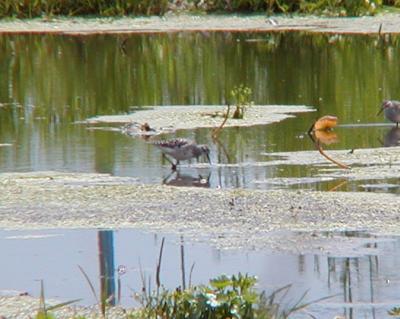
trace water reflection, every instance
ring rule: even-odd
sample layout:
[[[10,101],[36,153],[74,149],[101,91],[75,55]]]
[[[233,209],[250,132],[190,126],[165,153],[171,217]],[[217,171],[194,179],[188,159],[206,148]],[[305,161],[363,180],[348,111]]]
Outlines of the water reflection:
[[[100,299],[101,303],[102,313],[105,313],[106,308],[107,304],[110,305],[115,305],[116,301],[115,276],[115,272],[116,268],[114,265],[114,248],[113,231],[107,230],[98,231],[98,248],[100,276]]]
[[[234,274],[240,271],[259,276],[259,289],[270,291],[291,284],[286,301],[282,301],[283,307],[298,299],[308,290],[305,302],[332,295],[336,296],[310,306],[306,311],[318,318],[332,318],[336,315],[342,315],[346,318],[386,318],[386,311],[397,305],[400,295],[400,278],[398,271],[400,260],[400,239],[396,237],[380,237],[363,232],[326,233],[285,233],[282,238],[307,248],[301,253],[280,252],[267,250],[257,251],[245,250],[233,251],[219,250],[200,242],[185,242],[182,237],[166,235],[160,272],[160,283],[169,289],[173,289],[180,285],[207,283],[209,279],[222,273]],[[46,294],[48,298],[68,299],[83,298],[83,304],[94,304],[92,292],[75,265],[81,265],[91,280],[96,292],[101,292],[102,299],[128,306],[135,305],[132,293],[141,291],[143,274],[155,286],[156,265],[159,258],[161,242],[159,235],[147,234],[131,230],[101,231],[88,230],[58,231],[0,231],[0,248],[3,253],[3,270],[0,274],[0,289],[26,291],[35,296],[39,295],[39,282],[35,279],[43,279],[46,286]],[[310,318],[306,314],[300,313],[293,318]]]
[[[399,146],[400,144],[400,128],[396,127],[393,127],[385,134],[384,139],[382,143],[383,146],[388,147]]]
[[[317,107],[317,114],[303,114],[275,125],[224,129],[219,138],[216,163],[237,164],[248,167],[235,170],[236,176],[230,177],[232,169],[220,172],[222,183],[211,177],[210,187],[254,187],[253,180],[284,176],[301,177],[309,173],[305,167],[285,167],[262,169],[247,164],[265,160],[261,153],[314,149],[303,136],[312,118],[334,113],[344,123],[376,123],[376,107],[385,97],[396,97],[400,75],[396,70],[400,62],[400,37],[393,36],[381,46],[376,43],[383,39],[370,36],[348,36],[314,35],[303,33],[184,33],[171,34],[71,36],[53,35],[0,35],[0,73],[0,144],[8,143],[13,145],[0,151],[0,171],[43,170],[65,170],[98,172],[137,177],[145,183],[161,183],[165,172],[158,155],[138,138],[130,138],[114,131],[88,130],[78,122],[95,115],[128,113],[132,108],[155,105],[227,104],[230,90],[235,86],[243,84],[251,88],[254,94],[252,99],[258,104],[300,104]],[[367,132],[346,130],[340,132],[340,140],[330,146],[336,149],[352,149],[380,147],[381,130],[371,126]],[[214,144],[207,129],[166,134],[165,138],[184,137],[209,145]],[[323,188],[320,184],[311,187]]]
[[[210,186],[210,182],[211,172],[207,173],[209,174],[205,176],[204,177],[197,172],[192,175],[190,175],[186,173],[181,173],[180,170],[177,170],[173,171],[163,179],[163,184],[171,186],[177,186],[196,187],[200,187],[209,188]]]

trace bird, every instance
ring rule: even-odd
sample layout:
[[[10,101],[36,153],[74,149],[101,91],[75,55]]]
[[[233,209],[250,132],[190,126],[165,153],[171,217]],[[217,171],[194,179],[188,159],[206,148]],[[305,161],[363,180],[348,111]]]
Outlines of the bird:
[[[193,141],[186,139],[180,138],[163,141],[153,141],[152,144],[157,147],[162,151],[164,157],[170,162],[172,166],[172,170],[176,170],[177,166],[183,160],[188,160],[194,158],[198,159],[201,155],[205,155],[209,163],[211,162],[209,155],[210,151],[208,146],[204,144],[200,145],[197,144]],[[167,155],[175,159],[176,161],[175,163],[169,158],[165,155]]]
[[[385,118],[393,122],[394,123],[396,123],[396,127],[398,127],[400,120],[400,101],[390,100],[384,100],[379,111],[377,114],[378,116],[383,110]]]

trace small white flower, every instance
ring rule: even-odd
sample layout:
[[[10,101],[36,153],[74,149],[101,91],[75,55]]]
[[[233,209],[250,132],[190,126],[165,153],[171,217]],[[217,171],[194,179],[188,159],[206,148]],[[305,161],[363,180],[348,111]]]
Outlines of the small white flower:
[[[208,299],[206,303],[211,307],[214,308],[219,306],[220,304],[220,302],[216,299],[216,295],[211,293],[206,293],[205,295],[207,299]]]

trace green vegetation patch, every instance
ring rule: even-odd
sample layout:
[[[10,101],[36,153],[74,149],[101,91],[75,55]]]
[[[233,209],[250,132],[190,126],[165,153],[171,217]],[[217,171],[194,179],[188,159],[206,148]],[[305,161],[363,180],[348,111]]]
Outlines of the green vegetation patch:
[[[57,15],[78,16],[92,15],[109,16],[138,15],[163,15],[169,11],[176,12],[181,11],[202,13],[215,12],[227,13],[232,12],[241,12],[245,13],[254,12],[264,12],[269,14],[280,13],[293,13],[320,14],[338,16],[349,16],[372,15],[383,5],[395,6],[399,6],[400,0],[387,0],[384,2],[381,0],[28,0],[22,1],[8,0],[4,0],[0,2],[0,17],[30,18],[43,16],[48,17]]]
[[[24,1],[6,0],[0,2],[0,17],[31,18],[41,16],[67,15],[70,16],[91,15],[112,16],[119,16],[132,14],[135,15],[161,15],[165,13],[168,8],[169,0],[28,0]]]

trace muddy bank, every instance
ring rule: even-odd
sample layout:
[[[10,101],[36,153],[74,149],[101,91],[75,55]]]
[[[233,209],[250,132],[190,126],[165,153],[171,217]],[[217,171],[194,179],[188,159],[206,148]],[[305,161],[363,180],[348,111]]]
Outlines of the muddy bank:
[[[78,35],[101,33],[156,33],[163,32],[196,31],[206,32],[213,31],[250,31],[259,32],[282,31],[301,31],[345,34],[349,33],[370,34],[377,34],[381,28],[381,33],[400,33],[400,21],[398,14],[386,13],[371,17],[339,18],[316,17],[312,16],[300,17],[277,16],[270,18],[265,15],[190,15],[186,14],[176,15],[172,14],[161,17],[149,17],[99,18],[61,18],[22,20],[4,19],[0,21],[0,33],[48,33]]]
[[[0,318],[15,319],[28,319],[35,318],[38,312],[39,306],[39,299],[28,296],[0,296]],[[95,305],[90,307],[76,306],[65,306],[49,312],[53,314],[59,319],[65,318],[66,319],[75,318],[79,315],[88,319],[96,319],[101,318],[101,311],[99,306]],[[118,319],[126,317],[126,310],[119,307],[107,307],[106,318],[111,319]],[[46,300],[46,305],[51,306],[59,304],[61,301],[53,300]]]
[[[184,234],[186,238],[194,240],[206,240],[218,248],[279,248],[282,243],[270,236],[271,232],[282,231],[313,231],[355,229],[362,230],[366,229],[380,233],[398,232],[400,224],[400,198],[391,194],[322,192],[277,190],[269,191],[184,188],[138,184],[134,179],[113,177],[104,175],[41,172],[43,173],[7,174],[0,174],[0,227],[5,229],[56,228],[136,228],[146,230]]]

